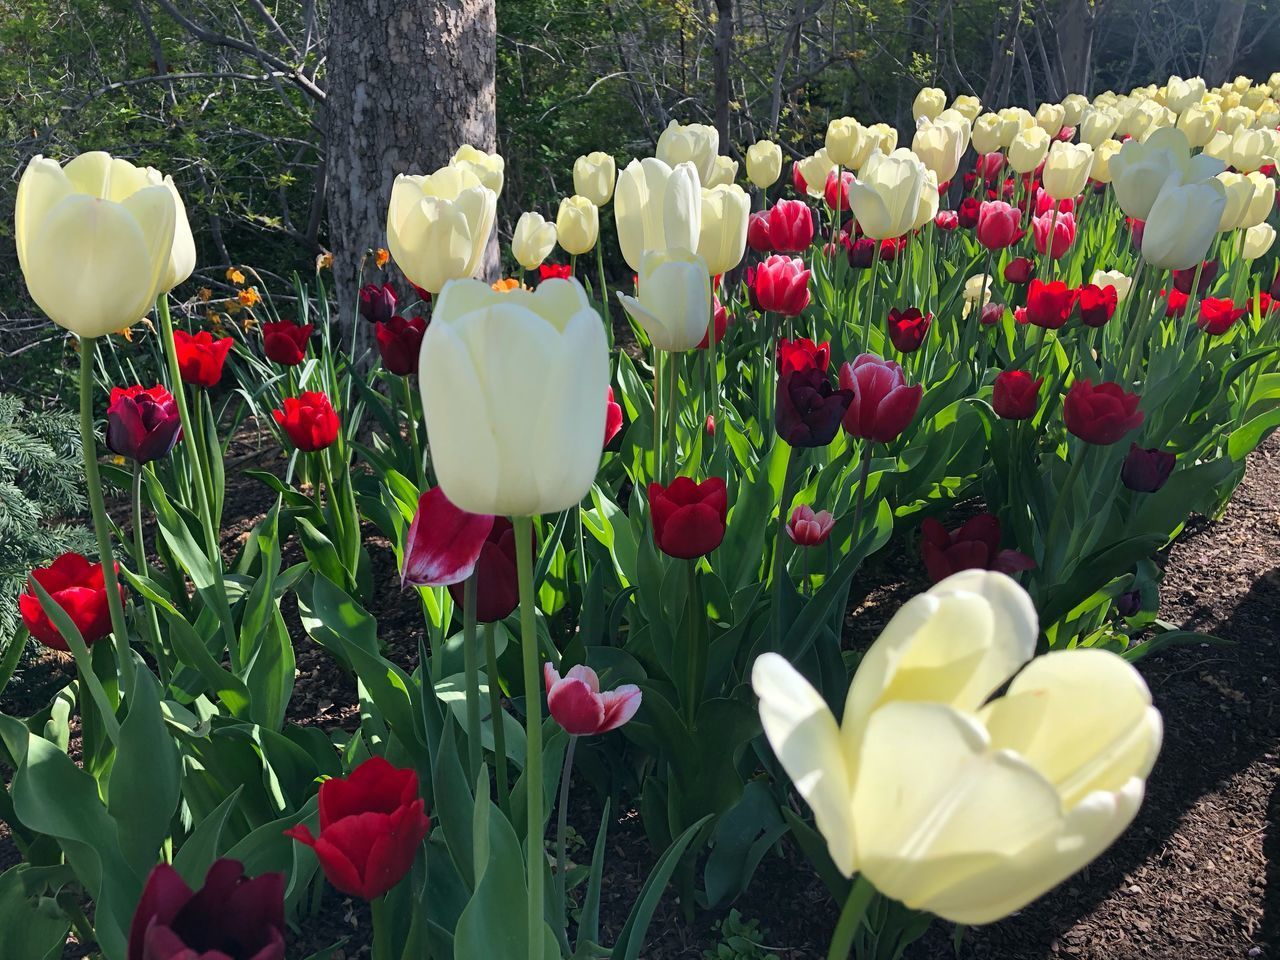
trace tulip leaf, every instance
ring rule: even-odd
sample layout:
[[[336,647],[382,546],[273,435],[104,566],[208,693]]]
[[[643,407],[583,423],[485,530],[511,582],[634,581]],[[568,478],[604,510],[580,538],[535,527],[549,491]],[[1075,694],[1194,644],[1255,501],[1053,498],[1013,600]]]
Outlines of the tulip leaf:
[[[1261,443],[1262,439],[1280,425],[1280,407],[1276,407],[1255,416],[1240,427],[1232,431],[1228,438],[1227,449],[1228,454],[1233,460],[1242,461]]]
[[[477,802],[468,785],[468,779],[462,766],[457,747],[458,729],[457,724],[446,722],[431,778],[437,817],[453,864],[470,890],[476,890],[477,876],[473,817]]]
[[[576,953],[580,953],[586,943],[597,943],[599,938],[599,917],[604,860],[611,808],[611,798],[606,797],[599,827],[593,851],[587,887],[578,919]]]
[[[199,886],[212,863],[217,859],[227,820],[241,793],[242,788],[238,787],[198,824],[178,850],[173,859],[173,866],[192,889]]]
[[[4,930],[4,946],[7,956],[37,960],[50,957],[61,957],[70,925],[65,915],[46,897],[34,898],[27,893],[23,876],[31,869],[25,865],[17,865],[0,874],[0,930]]]
[[[645,882],[611,953],[612,960],[637,960],[640,956],[653,915],[669,880],[685,851],[695,836],[712,817],[705,816],[687,828],[664,853]]]
[[[738,802],[722,816],[712,834],[711,849],[704,871],[704,883],[709,907],[714,907],[739,896],[746,888],[763,856],[788,829],[768,788],[762,780],[754,780],[746,786]]]
[[[204,682],[217,696],[234,718],[248,718],[251,697],[248,689],[242,681],[224,668],[210,653],[204,642],[187,621],[175,610],[161,608],[169,627],[169,639],[178,658],[181,662],[197,671]]]

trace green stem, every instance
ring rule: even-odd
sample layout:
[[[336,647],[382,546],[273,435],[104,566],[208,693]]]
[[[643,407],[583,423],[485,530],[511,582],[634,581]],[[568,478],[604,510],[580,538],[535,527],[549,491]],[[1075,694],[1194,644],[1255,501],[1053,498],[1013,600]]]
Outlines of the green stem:
[[[781,605],[783,593],[782,585],[787,576],[784,554],[787,537],[786,530],[789,509],[795,496],[802,464],[802,458],[796,456],[793,448],[789,444],[786,449],[786,460],[783,489],[780,500],[772,568],[773,584],[773,601],[771,614],[774,630],[774,650],[779,651],[782,647],[783,634],[786,626],[781,615]]]
[[[579,586],[582,602],[585,603],[588,575],[588,571],[585,544],[584,527],[582,519],[582,506],[580,502],[574,509],[577,547]]]
[[[413,478],[420,490],[424,485],[423,459],[422,455],[412,386],[409,375],[401,378],[405,402],[405,409],[413,461]]]
[[[653,356],[654,383],[653,410],[653,480],[660,483],[663,479],[662,440],[663,432],[662,409],[662,372],[664,353],[655,348]]]
[[[142,519],[142,464],[135,464],[132,485],[132,520],[134,539],[134,564],[139,577],[148,577],[147,554],[144,529]],[[167,683],[167,658],[160,646],[160,633],[157,613],[154,604],[147,603],[142,605],[146,611],[141,620],[148,644]]]
[[[608,344],[611,350],[614,344],[614,339],[605,272],[603,258],[603,252],[602,233],[598,233],[595,252],[597,269],[599,281],[599,293],[601,304],[602,316]]]
[[[864,315],[861,347],[864,352],[870,352],[870,332],[876,301],[876,284],[880,260],[879,256],[880,248],[880,242],[875,239],[873,249],[869,280],[869,294],[868,305]]]
[[[862,922],[875,890],[865,876],[860,875],[853,885],[840,915],[828,952],[828,960],[847,960],[851,952],[854,938]]]
[[[1089,452],[1089,446],[1082,441],[1082,445],[1068,471],[1062,489],[1058,491],[1057,504],[1052,516],[1044,544],[1044,553],[1046,560],[1050,556],[1049,552],[1057,541],[1057,536],[1065,515],[1067,506],[1073,499],[1073,491]],[[1068,555],[1070,551],[1063,551],[1063,556]],[[1053,566],[1057,566],[1056,561]]]
[[[541,679],[540,675],[536,617],[536,599],[533,580],[533,518],[524,516],[513,517],[517,556],[521,625],[521,638],[526,714],[526,766],[525,770],[527,822],[527,912],[529,960],[542,960],[544,899],[543,892],[544,870],[543,831]]]
[[[484,634],[490,703],[490,720],[493,732],[494,748],[494,765],[496,774],[498,802],[500,810],[509,817],[509,794],[508,773],[504,723],[505,717],[501,702],[501,690],[497,664],[495,640],[495,623],[487,622],[484,626]]]
[[[373,937],[372,956],[373,960],[392,960],[392,951],[386,913],[386,894],[369,902],[372,918]]]
[[[855,507],[855,515],[853,535],[855,539],[859,536],[865,504],[865,497],[872,460],[873,444],[869,439],[864,439],[863,443],[861,467],[859,476],[857,497]]]
[[[482,761],[481,723],[478,661],[476,612],[477,592],[476,575],[472,574],[464,583],[464,617],[463,638],[466,693],[466,718],[468,745],[469,770],[472,783],[478,777]]]
[[[687,595],[689,632],[686,641],[686,684],[685,707],[687,724],[691,732],[694,728],[703,684],[701,667],[702,659],[702,645],[701,632],[702,612],[699,608],[701,603],[697,578],[697,559],[687,561]]]
[[[578,736],[570,735],[565,755],[558,800],[556,846],[557,858],[555,900],[557,907],[557,923],[567,921],[566,900],[566,871],[567,857],[566,853],[568,802],[572,769]]]
[[[670,483],[675,477],[679,468],[678,441],[678,429],[679,412],[676,405],[676,385],[678,370],[677,354],[672,354],[666,363],[668,380],[668,399],[666,412],[667,424],[667,440],[665,482]]]
[[[93,364],[97,346],[97,338],[83,338],[80,345],[80,374],[79,391],[81,435],[86,484],[104,579],[118,663],[126,698],[131,700],[134,687],[135,671],[118,583],[108,521],[99,472],[96,435],[93,416]],[[103,722],[114,723],[114,714],[110,714]],[[92,665],[87,670],[92,674]]]

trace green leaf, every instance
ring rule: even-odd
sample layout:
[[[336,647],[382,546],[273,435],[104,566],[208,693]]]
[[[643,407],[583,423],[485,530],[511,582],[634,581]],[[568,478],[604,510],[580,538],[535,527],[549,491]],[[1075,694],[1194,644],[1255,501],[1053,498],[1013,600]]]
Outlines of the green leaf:
[[[666,885],[689,844],[697,833],[711,818],[707,816],[688,827],[665,852],[646,881],[610,955],[615,960],[637,960],[643,948],[648,928]]]
[[[48,897],[34,898],[26,893],[23,877],[26,866],[19,864],[0,874],[0,930],[4,931],[3,942],[4,955],[19,960],[39,960],[50,955],[60,958],[70,925],[62,911]]]
[[[586,943],[597,943],[599,939],[599,916],[604,859],[611,807],[611,798],[606,798],[593,852],[588,883],[578,920],[578,940],[575,953],[580,953]]]
[[[179,849],[173,860],[173,866],[193,890],[199,886],[212,863],[217,859],[224,829],[230,814],[239,798],[242,788],[238,787],[228,796],[207,816],[199,823]]]

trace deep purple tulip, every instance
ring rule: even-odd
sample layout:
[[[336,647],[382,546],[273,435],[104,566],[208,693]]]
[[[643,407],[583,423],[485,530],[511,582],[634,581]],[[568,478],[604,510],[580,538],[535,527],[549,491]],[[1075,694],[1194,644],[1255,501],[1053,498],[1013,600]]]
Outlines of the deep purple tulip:
[[[363,286],[359,292],[359,310],[363,318],[370,323],[387,322],[395,315],[398,298],[394,286],[389,283],[378,284],[370,283]]]
[[[1138,492],[1150,493],[1160,490],[1169,478],[1176,464],[1176,456],[1172,453],[1162,451],[1157,448],[1142,448],[1133,442],[1121,468],[1121,480],[1128,489]]]
[[[161,458],[167,455],[183,434],[175,399],[162,384],[147,389],[138,385],[125,388],[113,387],[107,412],[106,442],[109,448],[115,453],[141,464]]]
[[[852,389],[834,389],[825,371],[814,368],[789,371],[778,379],[776,394],[775,421],[779,437],[792,446],[805,448],[825,446],[831,443],[839,429],[853,396]]]

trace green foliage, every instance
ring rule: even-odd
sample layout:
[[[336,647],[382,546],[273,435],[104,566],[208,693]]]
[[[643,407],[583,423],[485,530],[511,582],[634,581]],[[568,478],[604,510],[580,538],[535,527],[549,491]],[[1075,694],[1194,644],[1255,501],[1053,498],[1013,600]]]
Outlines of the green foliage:
[[[762,943],[768,937],[768,930],[761,928],[757,920],[744,918],[737,909],[732,909],[727,917],[714,923],[720,939],[713,949],[703,950],[702,957],[706,960],[779,960],[779,956]]]

